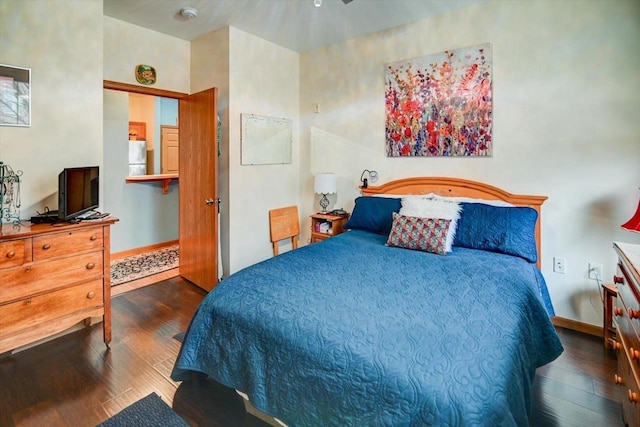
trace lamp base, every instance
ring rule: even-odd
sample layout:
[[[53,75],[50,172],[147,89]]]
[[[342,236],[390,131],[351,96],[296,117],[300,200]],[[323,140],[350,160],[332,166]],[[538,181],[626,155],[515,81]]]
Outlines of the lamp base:
[[[321,199],[320,202],[319,202],[322,209],[322,213],[325,214],[327,213],[326,207],[327,208],[329,204],[329,201],[326,194],[323,194]]]

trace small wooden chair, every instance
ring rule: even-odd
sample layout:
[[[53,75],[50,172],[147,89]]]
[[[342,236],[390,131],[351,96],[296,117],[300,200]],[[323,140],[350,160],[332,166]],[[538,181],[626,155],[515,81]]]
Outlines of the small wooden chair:
[[[299,219],[297,206],[290,206],[281,208],[275,209],[269,211],[270,236],[273,246],[274,257],[279,254],[279,241],[287,238],[291,238],[293,250],[298,248],[298,236],[300,233]]]

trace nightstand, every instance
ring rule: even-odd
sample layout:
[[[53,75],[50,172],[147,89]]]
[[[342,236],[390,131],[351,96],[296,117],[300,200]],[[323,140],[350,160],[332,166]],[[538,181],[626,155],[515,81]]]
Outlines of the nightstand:
[[[311,219],[311,243],[315,243],[344,232],[344,226],[349,216],[348,214],[342,215],[335,215],[318,213],[310,215]]]

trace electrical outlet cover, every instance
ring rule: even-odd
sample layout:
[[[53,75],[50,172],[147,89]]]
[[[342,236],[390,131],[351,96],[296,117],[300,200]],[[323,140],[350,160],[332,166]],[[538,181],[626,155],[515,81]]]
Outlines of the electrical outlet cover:
[[[603,278],[603,265],[601,264],[593,263],[589,263],[588,267],[589,269],[588,271],[588,275],[589,279],[594,280],[602,280]]]

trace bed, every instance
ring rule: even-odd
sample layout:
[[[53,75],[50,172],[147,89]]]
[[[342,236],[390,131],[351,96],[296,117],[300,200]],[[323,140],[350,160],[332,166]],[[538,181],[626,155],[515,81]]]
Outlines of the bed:
[[[256,408],[290,426],[527,426],[535,369],[557,358],[563,349],[550,321],[553,311],[540,266],[540,208],[546,197],[515,195],[479,182],[449,178],[409,178],[363,189],[347,225],[350,230],[319,243],[291,251],[239,271],[219,284],[203,301],[192,320],[171,375],[174,380],[189,380],[196,372],[243,393]],[[455,205],[461,210],[456,218],[405,215],[413,203],[421,203]],[[407,248],[392,237],[407,238],[412,245],[416,224],[433,234],[419,241],[435,245],[435,251]],[[457,229],[448,252],[444,247],[453,221]]]

